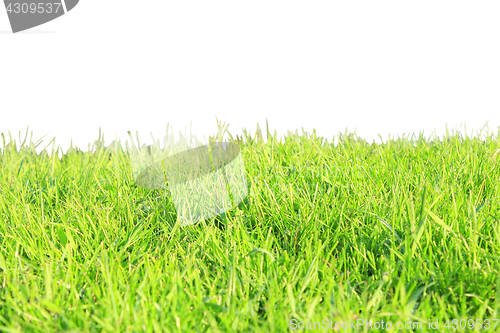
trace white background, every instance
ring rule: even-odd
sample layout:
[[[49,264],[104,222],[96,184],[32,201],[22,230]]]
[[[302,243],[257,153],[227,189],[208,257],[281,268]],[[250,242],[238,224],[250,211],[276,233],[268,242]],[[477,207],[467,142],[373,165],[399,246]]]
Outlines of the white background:
[[[6,12],[0,9],[0,132],[11,133],[17,137],[29,127],[37,139],[46,134],[65,150],[71,142],[84,149],[97,138],[100,126],[108,143],[117,136],[127,138],[126,131],[138,131],[145,140],[150,131],[157,137],[163,136],[168,122],[176,132],[185,130],[192,121],[193,133],[202,138],[216,132],[216,117],[228,123],[231,134],[240,134],[243,127],[254,133],[258,121],[265,130],[265,119],[281,135],[296,129],[315,130],[331,142],[334,135],[347,129],[370,141],[405,133],[445,134],[446,126],[471,132],[480,129],[488,120],[490,130],[497,131],[500,121],[500,1],[305,1],[253,0],[249,1],[81,0],[80,4],[63,17],[23,33],[12,34]]]

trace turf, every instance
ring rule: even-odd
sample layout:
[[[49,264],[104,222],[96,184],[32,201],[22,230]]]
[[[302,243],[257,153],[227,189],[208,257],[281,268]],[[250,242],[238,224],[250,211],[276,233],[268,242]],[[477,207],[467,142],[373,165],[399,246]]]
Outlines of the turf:
[[[7,332],[291,332],[292,323],[357,321],[423,322],[423,329],[382,330],[396,332],[429,331],[427,322],[439,320],[439,331],[454,331],[443,327],[447,319],[491,320],[500,317],[500,235],[498,201],[500,194],[500,133],[470,136],[454,131],[441,138],[418,136],[395,138],[379,144],[367,142],[351,133],[339,134],[330,142],[311,133],[291,133],[281,138],[258,131],[229,139],[242,148],[249,191],[246,200],[219,217],[182,228],[176,224],[176,213],[168,192],[136,187],[125,150],[108,150],[101,136],[87,153],[73,147],[59,159],[58,154],[36,153],[37,142],[2,137],[0,185],[0,329]],[[328,331],[357,332],[380,330],[348,327]],[[500,331],[500,326],[491,321],[490,332]],[[460,333],[474,330],[457,328]]]

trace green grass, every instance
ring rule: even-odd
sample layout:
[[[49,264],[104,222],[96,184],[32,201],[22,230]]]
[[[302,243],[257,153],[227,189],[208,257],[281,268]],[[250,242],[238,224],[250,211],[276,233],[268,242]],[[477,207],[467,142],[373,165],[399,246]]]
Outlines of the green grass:
[[[176,223],[175,209],[167,191],[142,189],[136,186],[126,154],[122,151],[110,153],[100,139],[89,153],[72,149],[60,159],[54,154],[36,154],[35,143],[4,139],[0,160],[0,330],[7,332],[53,332],[57,331],[92,332],[290,332],[290,320],[312,322],[326,319],[334,321],[365,320],[392,322],[421,321],[426,332],[429,319],[440,322],[440,331],[452,332],[442,327],[446,319],[492,319],[500,317],[500,213],[497,208],[500,196],[500,134],[472,137],[456,132],[441,138],[416,137],[392,139],[382,144],[371,144],[351,134],[337,135],[334,145],[313,134],[291,134],[281,139],[267,133],[267,145],[258,129],[255,134],[233,139],[242,147],[249,190],[248,199],[221,217],[181,228]],[[500,331],[500,323],[493,329],[493,322],[488,332]],[[413,332],[409,328],[391,332]],[[366,330],[339,330],[345,332]]]

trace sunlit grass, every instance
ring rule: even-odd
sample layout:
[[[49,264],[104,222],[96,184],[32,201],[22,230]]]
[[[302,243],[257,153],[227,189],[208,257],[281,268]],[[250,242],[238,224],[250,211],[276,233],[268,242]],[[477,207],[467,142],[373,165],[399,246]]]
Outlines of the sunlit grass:
[[[491,135],[470,137],[456,132],[442,138],[417,136],[390,140],[381,144],[371,144],[351,134],[337,135],[334,145],[313,134],[291,134],[281,140],[267,132],[265,144],[259,129],[254,135],[232,138],[242,149],[249,189],[246,200],[220,217],[182,228],[176,225],[176,213],[167,191],[143,189],[135,185],[127,155],[123,150],[111,151],[99,140],[90,153],[72,149],[60,159],[54,154],[36,154],[35,143],[5,139],[0,156],[0,326],[4,331],[161,332],[210,332],[215,331],[280,332],[289,330],[290,321],[347,321],[361,318],[374,321],[422,321],[425,328],[429,319],[442,321],[451,318],[500,318],[500,236],[498,203],[500,196],[500,137]]]

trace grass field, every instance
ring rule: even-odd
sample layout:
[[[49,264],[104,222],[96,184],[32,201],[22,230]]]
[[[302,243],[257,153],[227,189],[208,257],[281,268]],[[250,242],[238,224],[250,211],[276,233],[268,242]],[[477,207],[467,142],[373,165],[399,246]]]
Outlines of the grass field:
[[[60,159],[54,154],[36,154],[35,143],[15,140],[4,136],[0,159],[0,331],[16,332],[284,332],[311,322],[352,322],[358,320],[395,323],[422,322],[422,328],[382,329],[329,327],[326,331],[353,332],[453,332],[451,319],[474,319],[475,326],[488,323],[489,329],[476,331],[500,332],[500,324],[492,320],[500,317],[500,233],[498,204],[500,196],[500,134],[468,136],[454,131],[442,138],[419,135],[370,144],[351,134],[337,135],[333,144],[312,134],[298,132],[281,139],[259,130],[234,139],[242,149],[249,190],[246,200],[222,216],[180,229],[168,192],[136,187],[125,151],[110,152],[99,138],[90,153],[72,149]],[[473,331],[456,323],[458,333]],[[439,322],[439,329],[429,329],[428,322]],[[472,321],[460,323],[467,328]]]

